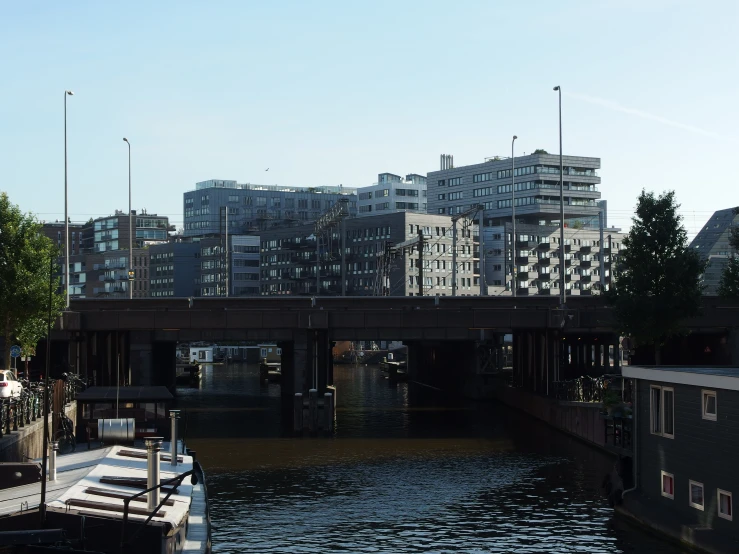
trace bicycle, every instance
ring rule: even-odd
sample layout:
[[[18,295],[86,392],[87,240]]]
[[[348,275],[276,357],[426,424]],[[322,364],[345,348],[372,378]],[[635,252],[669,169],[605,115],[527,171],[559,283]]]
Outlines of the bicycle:
[[[58,413],[59,423],[59,428],[54,435],[54,439],[58,444],[58,452],[63,455],[73,452],[76,448],[76,441],[74,429],[74,425],[71,419],[62,411]]]

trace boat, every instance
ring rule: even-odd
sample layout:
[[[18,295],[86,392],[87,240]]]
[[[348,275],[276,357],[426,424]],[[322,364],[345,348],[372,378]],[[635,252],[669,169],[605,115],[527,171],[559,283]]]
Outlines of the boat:
[[[277,362],[270,362],[262,361],[260,364],[260,382],[281,382],[281,363]]]
[[[161,404],[172,398],[165,387],[123,387],[118,390],[119,415],[132,416],[112,419],[100,418],[93,424],[92,415],[110,410],[115,398],[115,387],[91,387],[80,394],[80,413],[88,417],[80,422],[89,440],[86,447],[78,443],[77,452],[61,456],[52,451],[49,455],[48,481],[42,493],[41,464],[38,459],[32,462],[21,484],[0,490],[0,544],[23,547],[19,552],[115,553],[126,552],[161,554],[211,554],[211,537],[205,472],[175,430],[165,443],[160,432],[166,422],[177,417],[158,410]],[[95,435],[89,432],[93,426],[98,427]],[[172,444],[176,447],[173,465]]]
[[[195,363],[190,364],[176,365],[175,385],[180,386],[192,386],[197,387],[199,384],[202,377],[202,373],[199,364]]]

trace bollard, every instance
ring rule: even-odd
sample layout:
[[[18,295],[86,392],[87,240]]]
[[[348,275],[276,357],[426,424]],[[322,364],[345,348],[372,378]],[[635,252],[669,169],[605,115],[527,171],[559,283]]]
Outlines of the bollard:
[[[303,401],[303,397],[302,393],[295,393],[294,400],[294,432],[302,432],[303,428],[303,412],[304,408]]]
[[[171,446],[170,450],[171,454],[171,460],[170,462],[173,467],[177,466],[177,454],[178,428],[179,410],[170,410],[171,426]]]
[[[49,481],[56,481],[57,467],[57,461],[58,441],[52,441],[50,444],[48,478]]]
[[[333,396],[330,392],[324,393],[324,431],[329,432],[333,431],[334,413]]]
[[[147,451],[147,488],[151,488],[160,485],[160,452],[163,438],[159,437],[151,437],[145,439]],[[160,489],[157,488],[147,493],[147,506],[149,511],[154,511],[160,503]]]
[[[317,405],[318,393],[317,389],[309,389],[309,430],[314,433],[317,429]]]

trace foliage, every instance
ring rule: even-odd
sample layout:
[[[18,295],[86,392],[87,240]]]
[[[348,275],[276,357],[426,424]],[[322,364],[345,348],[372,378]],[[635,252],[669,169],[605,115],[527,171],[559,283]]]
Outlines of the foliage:
[[[722,273],[719,284],[718,291],[719,296],[730,299],[739,299],[739,258],[733,257],[729,259],[727,264]]]
[[[615,390],[611,388],[606,388],[603,394],[602,402],[604,407],[607,408],[616,406],[622,403],[621,395]]]
[[[729,245],[733,248],[735,252],[739,252],[739,225],[732,224],[730,228],[729,235]],[[734,207],[733,212],[734,216],[739,215],[739,207]]]
[[[580,220],[575,220],[572,224],[572,228],[577,229],[583,229],[584,225],[584,223]]]
[[[625,248],[617,260],[614,283],[605,295],[614,307],[619,330],[623,335],[630,336],[640,345],[653,345],[655,350],[655,363],[659,365],[660,359],[659,347],[668,339],[682,333],[681,320],[698,314],[702,291],[700,281],[705,265],[696,252],[688,247],[687,234],[682,224],[682,218],[677,212],[678,206],[673,190],[656,197],[652,192],[641,191],[635,215],[632,219],[632,227],[622,243]]]
[[[537,149],[532,153],[535,154],[548,154],[548,152],[546,150],[542,149]]]
[[[8,346],[15,340],[21,341],[26,354],[34,350],[38,340],[46,334],[49,303],[49,278],[51,269],[51,261],[57,257],[58,253],[51,240],[41,233],[41,226],[32,215],[23,214],[17,206],[11,203],[6,193],[0,193],[0,332],[4,334],[6,344],[4,366],[10,368],[10,355]],[[56,292],[52,296],[52,317],[58,317],[64,305],[64,298]],[[53,285],[54,292],[59,287],[58,278]]]

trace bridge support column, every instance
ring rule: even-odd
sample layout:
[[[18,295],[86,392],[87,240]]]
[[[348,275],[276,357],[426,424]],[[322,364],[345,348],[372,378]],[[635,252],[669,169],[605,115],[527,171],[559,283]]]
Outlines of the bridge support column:
[[[145,331],[131,331],[129,335],[129,357],[121,356],[120,365],[120,374],[121,384],[125,381],[131,383],[142,386],[149,386],[154,384],[152,360],[154,350],[151,332]],[[114,357],[113,362],[111,383],[115,385],[116,375],[116,361]]]

